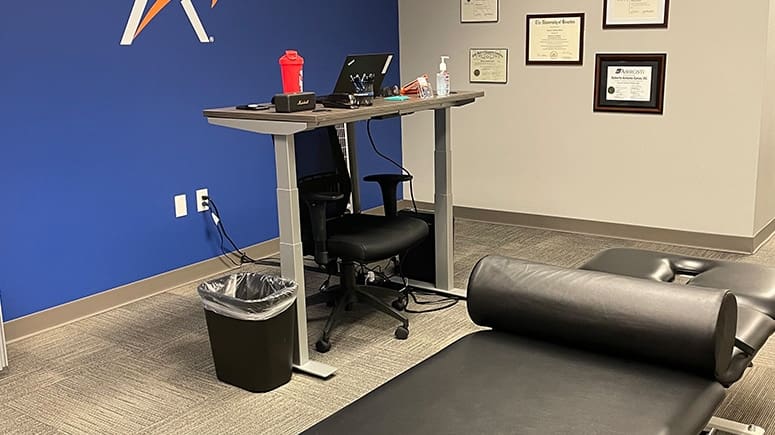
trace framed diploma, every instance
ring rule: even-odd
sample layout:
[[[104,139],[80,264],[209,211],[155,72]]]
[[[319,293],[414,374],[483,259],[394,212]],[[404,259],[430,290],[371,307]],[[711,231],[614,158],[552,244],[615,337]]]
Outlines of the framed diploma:
[[[508,81],[508,49],[470,49],[470,72],[469,79],[470,83],[485,83],[506,84]]]
[[[604,20],[603,25],[603,29],[618,28],[668,28],[669,4],[669,0],[603,0],[603,14]]]
[[[526,65],[583,65],[584,21],[585,16],[582,12],[572,14],[527,15],[526,56]]]
[[[621,112],[659,114],[663,114],[666,62],[667,54],[596,54],[595,78],[594,111],[599,112]]]
[[[499,22],[499,0],[460,0],[461,23],[471,23],[494,22]]]

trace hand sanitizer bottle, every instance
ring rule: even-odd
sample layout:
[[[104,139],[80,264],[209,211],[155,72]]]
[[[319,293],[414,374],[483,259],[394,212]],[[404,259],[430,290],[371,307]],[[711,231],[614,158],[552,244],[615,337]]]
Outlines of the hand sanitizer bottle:
[[[439,66],[439,73],[437,73],[437,96],[442,97],[450,95],[450,76],[447,67],[446,60],[449,59],[449,56],[441,56],[441,62]]]

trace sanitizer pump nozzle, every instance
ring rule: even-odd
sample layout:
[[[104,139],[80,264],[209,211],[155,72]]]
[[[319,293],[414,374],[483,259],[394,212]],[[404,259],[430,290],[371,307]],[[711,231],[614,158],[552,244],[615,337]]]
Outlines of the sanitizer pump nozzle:
[[[447,71],[447,67],[446,60],[447,60],[451,57],[447,56],[441,56],[441,62],[439,67],[440,71]]]
[[[439,72],[437,75],[437,95],[441,97],[450,95],[450,77],[447,68],[446,60],[450,58],[449,56],[441,56],[441,62],[439,66]]]

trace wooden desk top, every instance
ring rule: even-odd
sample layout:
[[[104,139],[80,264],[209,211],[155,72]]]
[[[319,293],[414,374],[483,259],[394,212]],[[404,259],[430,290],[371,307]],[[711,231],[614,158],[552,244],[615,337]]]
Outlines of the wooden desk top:
[[[306,111],[291,113],[277,113],[272,109],[261,111],[239,110],[234,107],[203,110],[204,116],[210,119],[231,119],[264,121],[299,124],[306,124],[308,129],[368,119],[376,117],[395,115],[399,116],[421,111],[466,105],[485,95],[483,91],[457,91],[447,97],[436,97],[424,100],[414,96],[404,101],[386,101],[381,98],[375,98],[373,106],[366,106],[355,109],[327,109],[323,111]]]

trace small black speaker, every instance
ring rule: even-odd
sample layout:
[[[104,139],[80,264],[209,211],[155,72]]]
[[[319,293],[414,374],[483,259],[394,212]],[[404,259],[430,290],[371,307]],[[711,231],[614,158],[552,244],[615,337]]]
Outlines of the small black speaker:
[[[287,113],[312,110],[316,107],[316,95],[311,92],[301,92],[303,93],[280,94],[275,95],[272,102],[274,103],[276,112],[281,113]]]

